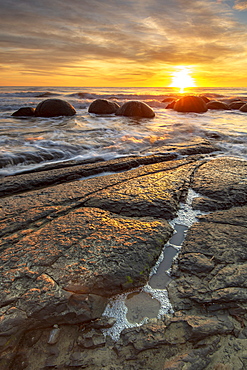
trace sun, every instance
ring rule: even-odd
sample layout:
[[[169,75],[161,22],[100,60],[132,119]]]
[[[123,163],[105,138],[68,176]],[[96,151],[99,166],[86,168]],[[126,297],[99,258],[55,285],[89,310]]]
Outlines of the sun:
[[[194,79],[190,76],[191,70],[190,68],[182,66],[179,66],[175,72],[173,73],[172,82],[170,86],[168,87],[175,87],[180,88],[180,92],[183,93],[184,89],[188,87],[196,87],[196,85]]]

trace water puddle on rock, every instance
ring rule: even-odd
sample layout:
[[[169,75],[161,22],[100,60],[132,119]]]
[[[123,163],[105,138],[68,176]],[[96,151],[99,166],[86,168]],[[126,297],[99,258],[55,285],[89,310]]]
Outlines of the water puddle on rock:
[[[193,223],[197,221],[197,216],[203,214],[202,212],[193,210],[191,205],[194,198],[200,196],[191,189],[189,189],[186,203],[182,203],[176,218],[169,222],[174,229],[174,233],[170,239],[165,245],[163,250],[156,264],[153,268],[150,274],[150,278],[148,282],[143,288],[136,291],[123,294],[113,297],[108,304],[102,316],[113,317],[117,320],[113,327],[103,330],[104,335],[110,335],[114,340],[118,340],[123,329],[142,325],[152,318],[161,318],[164,314],[168,314],[173,312],[168,296],[167,287],[171,279],[170,274],[170,269],[174,259],[178,254],[185,237],[188,229]]]

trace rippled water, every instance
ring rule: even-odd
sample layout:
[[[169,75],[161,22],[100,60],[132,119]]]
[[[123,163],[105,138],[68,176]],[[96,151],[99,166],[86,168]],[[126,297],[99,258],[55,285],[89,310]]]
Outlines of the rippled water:
[[[46,163],[66,161],[71,159],[78,160],[89,160],[96,158],[110,159],[128,155],[144,155],[158,151],[161,145],[170,145],[198,136],[215,140],[220,144],[223,150],[232,155],[247,158],[247,113],[243,113],[237,110],[225,111],[216,111],[210,110],[204,114],[188,113],[179,113],[165,108],[167,104],[161,101],[167,96],[179,94],[172,88],[76,88],[27,87],[23,88],[4,87],[0,89],[0,175],[8,175],[39,167]],[[111,115],[96,115],[88,113],[88,108],[91,102],[98,98],[112,99],[120,104],[129,100],[140,100],[145,102],[153,108],[156,114],[154,119],[136,119]],[[17,118],[10,115],[21,107],[28,106],[35,107],[41,101],[50,97],[67,100],[75,107],[77,114],[72,117],[40,118],[35,117]],[[192,94],[202,94],[214,99],[228,100],[234,97],[239,97],[247,101],[247,88],[235,89],[230,88],[218,89],[204,89],[200,88],[185,92]]]

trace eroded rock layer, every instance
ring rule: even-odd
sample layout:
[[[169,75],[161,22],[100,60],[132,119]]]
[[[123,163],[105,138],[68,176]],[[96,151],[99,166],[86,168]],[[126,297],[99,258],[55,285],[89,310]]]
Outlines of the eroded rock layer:
[[[0,368],[5,369],[70,369],[75,368],[98,369],[209,369],[245,369],[247,365],[246,295],[247,221],[246,213],[247,207],[246,192],[247,162],[231,158],[212,158],[203,156],[205,144],[198,144],[196,155],[188,155],[183,159],[168,155],[147,157],[142,163],[133,158],[78,166],[73,163],[68,167],[29,174],[25,174],[2,179],[1,217],[1,275]],[[117,342],[103,335],[101,329],[112,326],[115,322],[110,318],[103,318],[102,314],[110,297],[143,286],[148,279],[150,270],[157,260],[164,245],[173,232],[168,220],[174,218],[190,187],[200,193],[200,197],[195,199],[192,207],[215,212],[202,215],[188,232],[180,253],[172,270],[172,280],[168,286],[169,297],[175,312],[159,320],[153,319],[143,326],[124,330]],[[125,171],[104,176],[104,170]],[[99,177],[86,178],[97,173],[102,173]]]

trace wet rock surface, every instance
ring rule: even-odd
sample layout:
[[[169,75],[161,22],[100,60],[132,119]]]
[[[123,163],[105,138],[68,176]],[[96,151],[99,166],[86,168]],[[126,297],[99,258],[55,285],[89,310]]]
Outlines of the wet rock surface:
[[[247,163],[241,160],[221,157],[217,158],[203,156],[198,148],[197,154],[188,155],[183,159],[160,156],[148,156],[140,167],[135,158],[84,165],[75,165],[29,174],[25,174],[2,179],[2,188],[7,190],[0,200],[1,211],[1,280],[0,365],[1,369],[71,369],[75,368],[96,369],[208,369],[245,369],[247,365],[247,336],[246,321],[247,287],[246,283],[247,251],[247,206],[246,191]],[[101,317],[109,298],[118,293],[132,291],[144,285],[165,243],[173,233],[168,221],[176,216],[180,203],[184,201],[190,186],[199,193],[199,197],[194,199],[193,207],[212,212],[201,215],[188,231],[179,255],[173,265],[168,291],[174,312],[166,315],[160,319],[151,319],[141,326],[125,329],[117,342],[102,333],[102,329],[111,327],[114,323],[113,318]],[[103,170],[110,167],[114,171],[124,171],[104,176]],[[99,177],[86,178],[85,173],[93,174],[102,173]],[[27,188],[29,179],[33,181],[31,188]],[[16,194],[11,195],[11,188],[15,189]]]
[[[19,117],[34,116],[35,112],[35,109],[31,107],[23,107],[21,108],[20,108],[12,114],[12,116]]]
[[[197,172],[192,186],[194,190],[202,195],[201,197],[195,199],[193,206],[195,209],[199,209],[205,211],[210,211],[222,209],[227,209],[239,205],[244,205],[247,200],[247,179],[246,175],[247,167],[247,162],[245,161],[232,158],[225,158],[223,157],[207,162],[200,167]]]
[[[34,113],[36,117],[48,117],[67,116],[72,116],[76,114],[76,110],[75,109],[71,104],[64,100],[60,99],[51,98],[43,101],[39,103],[35,109]]]
[[[174,106],[174,110],[180,112],[188,112],[203,113],[207,111],[208,110],[207,106],[205,102],[201,97],[195,96],[185,96],[176,101],[176,102]]]
[[[132,100],[125,103],[116,111],[116,115],[123,116],[133,117],[152,118],[156,115],[155,114],[152,108],[145,103],[140,101],[136,101]]]
[[[91,103],[88,109],[89,114],[90,113],[101,114],[110,114],[114,113],[118,110],[120,106],[117,103],[110,100],[102,99],[97,99]]]
[[[226,103],[219,101],[211,101],[206,104],[208,109],[215,110],[227,110],[231,109]]]

